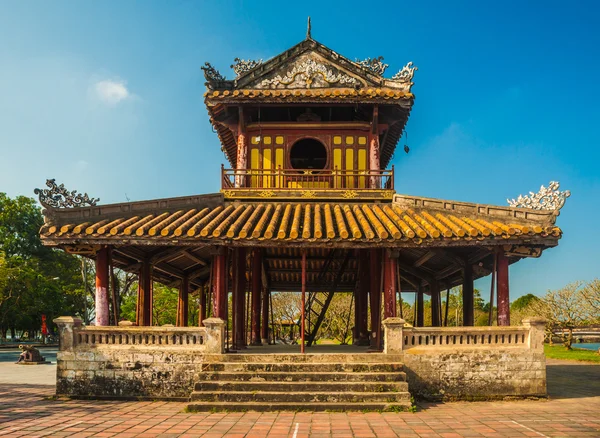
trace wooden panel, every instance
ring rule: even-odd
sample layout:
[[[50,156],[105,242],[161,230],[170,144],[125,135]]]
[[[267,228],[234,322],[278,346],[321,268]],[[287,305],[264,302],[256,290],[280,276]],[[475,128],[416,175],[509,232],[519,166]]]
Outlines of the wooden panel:
[[[266,170],[272,169],[272,153],[271,149],[264,149],[263,152],[263,169],[265,169],[265,174],[271,173]],[[271,177],[267,176],[266,175],[263,179],[263,187],[267,188],[271,187]],[[267,138],[268,137],[265,137],[265,142]]]
[[[278,148],[276,149],[275,150],[275,169],[283,169],[284,167],[284,149],[282,148]],[[280,177],[276,178],[276,182],[275,184],[277,188],[282,187],[283,183],[282,178]]]
[[[260,152],[258,148],[257,147],[253,147],[251,148],[250,159],[250,169],[259,169],[260,167]],[[251,180],[251,187],[258,187],[259,185],[257,180],[258,178],[252,175]],[[252,170],[250,173],[252,174]]]
[[[355,170],[354,169],[354,151],[351,147],[346,149],[345,164],[345,169],[349,171]],[[354,177],[346,177],[346,187],[353,188],[354,188]]]
[[[357,170],[362,171],[366,171],[367,169],[367,153],[366,149],[362,148],[358,150],[358,157]],[[360,188],[366,188],[366,177],[359,177],[358,186]]]
[[[343,169],[342,164],[342,149],[338,148],[335,148],[333,152],[333,169],[335,170],[339,170]],[[342,178],[340,177],[334,177],[334,187],[340,187],[342,184]]]

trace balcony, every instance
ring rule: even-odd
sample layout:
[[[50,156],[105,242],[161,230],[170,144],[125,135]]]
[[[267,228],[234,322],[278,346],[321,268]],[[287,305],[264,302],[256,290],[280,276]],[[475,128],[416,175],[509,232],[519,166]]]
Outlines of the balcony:
[[[221,191],[226,198],[233,199],[295,198],[340,199],[352,200],[369,199],[391,199],[394,193],[394,168],[388,170],[372,171],[317,169],[259,169],[245,170],[225,169],[222,165],[222,184]]]

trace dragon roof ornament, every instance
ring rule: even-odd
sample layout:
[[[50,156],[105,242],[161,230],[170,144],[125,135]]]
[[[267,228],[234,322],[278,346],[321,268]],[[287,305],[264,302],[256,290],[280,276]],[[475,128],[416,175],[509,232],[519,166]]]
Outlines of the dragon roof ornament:
[[[257,61],[253,60],[244,60],[239,58],[235,58],[234,63],[231,67],[236,75],[238,77],[247,72],[255,68],[263,63],[262,58]]]
[[[419,69],[415,65],[413,68],[413,62],[411,61],[406,65],[397,73],[391,79],[400,82],[411,82],[413,78],[415,71]]]
[[[208,83],[217,82],[222,82],[226,80],[226,78],[216,70],[217,69],[208,62],[205,62],[205,65],[201,67],[204,73],[205,79],[206,79]]]
[[[542,185],[538,193],[529,192],[529,195],[521,195],[516,199],[506,199],[510,207],[524,208],[528,208],[536,210],[552,210],[556,211],[561,209],[564,205],[567,198],[571,195],[570,191],[559,191],[560,183],[556,181],[551,181],[547,188]]]
[[[365,68],[378,75],[383,76],[384,72],[390,66],[383,62],[384,58],[383,55],[375,58],[367,58],[361,61],[357,59],[355,62],[359,65]]]
[[[76,190],[68,191],[64,186],[64,184],[57,185],[54,179],[47,179],[46,182],[47,189],[35,189],[34,193],[39,196],[39,201],[43,206],[57,208],[63,208],[80,207],[88,205],[91,206],[95,206],[101,200],[98,198],[90,198],[87,193],[82,194],[77,192]]]

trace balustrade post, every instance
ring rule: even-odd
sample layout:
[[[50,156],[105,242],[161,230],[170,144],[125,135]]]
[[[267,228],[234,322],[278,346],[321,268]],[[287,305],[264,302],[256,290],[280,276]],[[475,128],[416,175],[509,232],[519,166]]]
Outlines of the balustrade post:
[[[206,349],[206,353],[211,354],[223,354],[225,350],[225,340],[224,331],[226,322],[219,318],[208,318],[203,321],[203,323],[206,329],[206,338],[205,343]]]
[[[52,320],[58,326],[59,338],[59,351],[71,351],[76,344],[75,333],[75,328],[82,327],[82,321],[80,318],[67,316],[63,316]]]
[[[523,326],[529,330],[528,338],[527,342],[529,349],[543,354],[543,348],[545,335],[545,331],[546,319],[539,317],[531,317],[523,320]]]
[[[384,354],[401,354],[403,350],[403,328],[405,323],[404,319],[396,317],[384,319],[382,323],[384,327]]]

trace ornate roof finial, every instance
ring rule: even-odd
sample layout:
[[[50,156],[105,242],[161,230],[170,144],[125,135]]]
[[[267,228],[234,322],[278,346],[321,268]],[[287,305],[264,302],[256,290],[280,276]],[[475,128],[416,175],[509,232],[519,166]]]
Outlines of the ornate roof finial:
[[[309,15],[308,19],[307,28],[306,37],[307,41],[308,39],[312,39],[311,32],[311,19]]]
[[[237,77],[249,71],[262,64],[264,60],[260,59],[258,61],[252,60],[245,60],[238,58],[234,58],[234,64],[230,66],[234,71]]]
[[[407,83],[412,81],[414,74],[414,72],[419,69],[415,65],[413,68],[413,62],[411,61],[392,77],[392,79],[399,82],[403,82]]]
[[[378,75],[382,76],[389,65],[383,62],[383,56],[381,56],[371,59],[372,58],[367,58],[361,61],[357,59],[355,62],[365,68],[369,69],[374,73]]]
[[[46,184],[49,189],[35,189],[34,193],[38,195],[41,204],[47,207],[61,208],[78,207],[87,205],[91,206],[95,206],[100,199],[98,198],[89,198],[88,193],[81,194],[74,190],[69,192],[64,186],[64,184],[57,185],[54,179],[47,179]]]
[[[552,180],[547,188],[542,185],[538,193],[529,192],[529,195],[521,195],[516,199],[506,199],[510,207],[524,208],[528,208],[536,210],[559,210],[563,207],[566,200],[570,195],[570,191],[559,191],[560,183]]]

